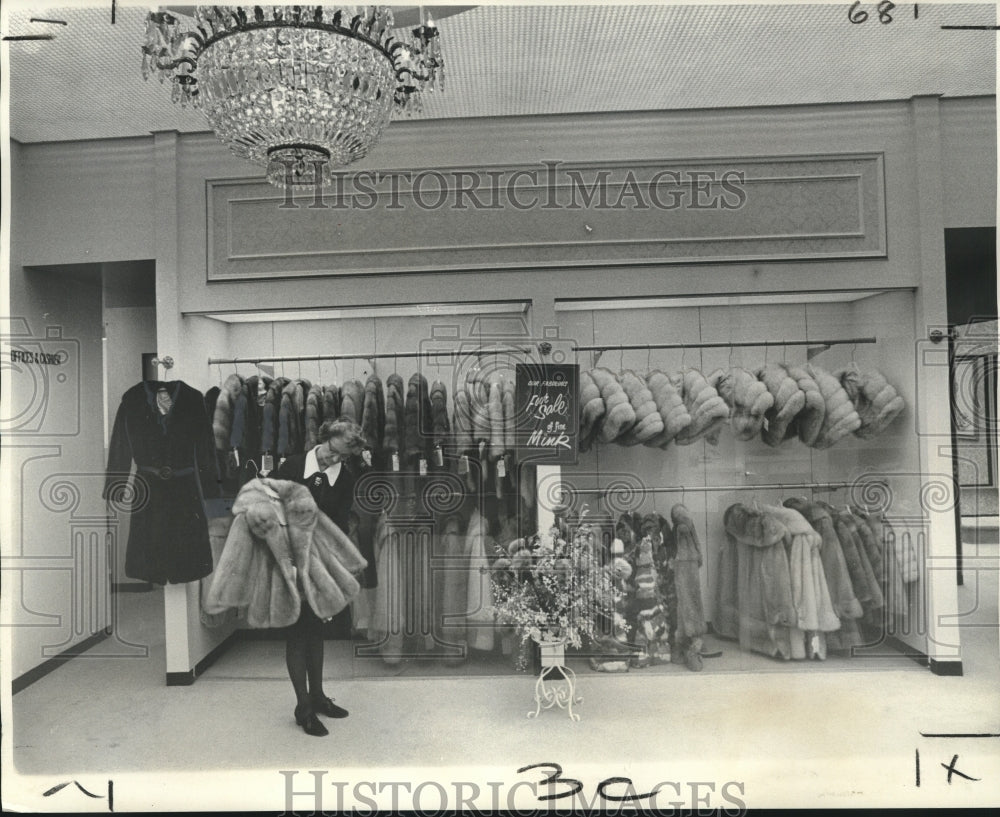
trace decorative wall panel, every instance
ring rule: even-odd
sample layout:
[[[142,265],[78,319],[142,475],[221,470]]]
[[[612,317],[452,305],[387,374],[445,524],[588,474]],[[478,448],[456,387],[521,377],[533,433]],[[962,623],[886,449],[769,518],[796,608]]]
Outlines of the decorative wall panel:
[[[305,190],[293,198],[259,180],[209,180],[206,184],[209,281],[297,276],[426,272],[705,262],[731,262],[885,257],[886,253],[885,191],[882,154],[703,161],[572,163],[543,162],[515,167],[474,167],[342,173],[323,191]]]

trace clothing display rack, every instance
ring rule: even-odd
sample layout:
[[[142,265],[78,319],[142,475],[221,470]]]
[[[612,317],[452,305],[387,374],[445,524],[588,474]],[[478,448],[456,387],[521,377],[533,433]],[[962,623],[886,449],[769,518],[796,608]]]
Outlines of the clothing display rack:
[[[873,344],[878,342],[876,337],[862,337],[856,338],[823,340],[745,341],[721,342],[683,342],[656,344],[603,344],[574,346],[570,351],[577,352],[638,351],[647,350],[701,348],[730,348],[788,346],[821,346],[830,347],[836,345],[854,345]]]
[[[623,486],[619,489],[611,488],[573,490],[577,495],[598,495],[615,494],[618,490],[645,494],[697,492],[719,492],[749,490],[806,490],[835,491],[849,488],[857,484],[853,482],[830,482],[826,483],[793,483],[789,484],[781,483],[746,485],[710,486],[664,486],[638,489],[631,486]]]
[[[346,353],[342,354],[231,358],[208,358],[208,365],[224,365],[272,363],[351,360],[405,359],[468,355],[473,356],[481,356],[506,352],[514,352],[522,354],[531,354],[535,349],[519,346],[497,347],[467,350],[430,350],[415,352],[383,353]]]

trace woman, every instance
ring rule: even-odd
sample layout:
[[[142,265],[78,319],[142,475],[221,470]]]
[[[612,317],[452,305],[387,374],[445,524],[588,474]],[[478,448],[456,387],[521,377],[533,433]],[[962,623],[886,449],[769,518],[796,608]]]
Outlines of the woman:
[[[325,421],[318,430],[319,444],[305,454],[289,456],[273,474],[276,479],[294,481],[307,487],[320,510],[343,531],[347,532],[356,479],[348,461],[350,457],[360,455],[365,447],[365,439],[361,428],[350,420]],[[286,629],[286,663],[296,696],[295,719],[308,735],[327,736],[328,730],[317,717],[317,713],[332,718],[345,718],[349,713],[327,697],[323,689],[324,638],[323,623],[302,595],[302,611],[297,622]]]

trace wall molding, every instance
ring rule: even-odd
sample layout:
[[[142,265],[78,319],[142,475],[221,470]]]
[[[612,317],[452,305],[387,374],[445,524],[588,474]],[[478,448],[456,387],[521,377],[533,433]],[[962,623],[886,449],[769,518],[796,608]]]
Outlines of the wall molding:
[[[884,161],[881,152],[799,156],[580,162],[426,168],[415,170],[356,171],[341,174],[337,183],[317,197],[310,190],[291,199],[260,179],[210,179],[205,182],[207,282],[298,277],[590,267],[733,262],[883,258],[887,256]]]

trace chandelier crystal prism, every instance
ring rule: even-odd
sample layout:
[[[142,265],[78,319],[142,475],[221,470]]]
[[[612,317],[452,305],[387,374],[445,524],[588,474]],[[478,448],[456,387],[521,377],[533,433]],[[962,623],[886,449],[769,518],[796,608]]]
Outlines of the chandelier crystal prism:
[[[443,88],[443,63],[437,29],[429,17],[410,31],[395,31],[392,9],[384,7],[277,6],[241,7],[197,6],[192,20],[162,9],[148,14],[142,53],[143,78],[154,74],[172,84],[172,101],[200,109],[218,138],[238,156],[265,168],[268,181],[281,188],[309,187],[329,182],[332,170],[360,159],[376,144],[394,112],[409,114],[420,111],[422,92]]]

